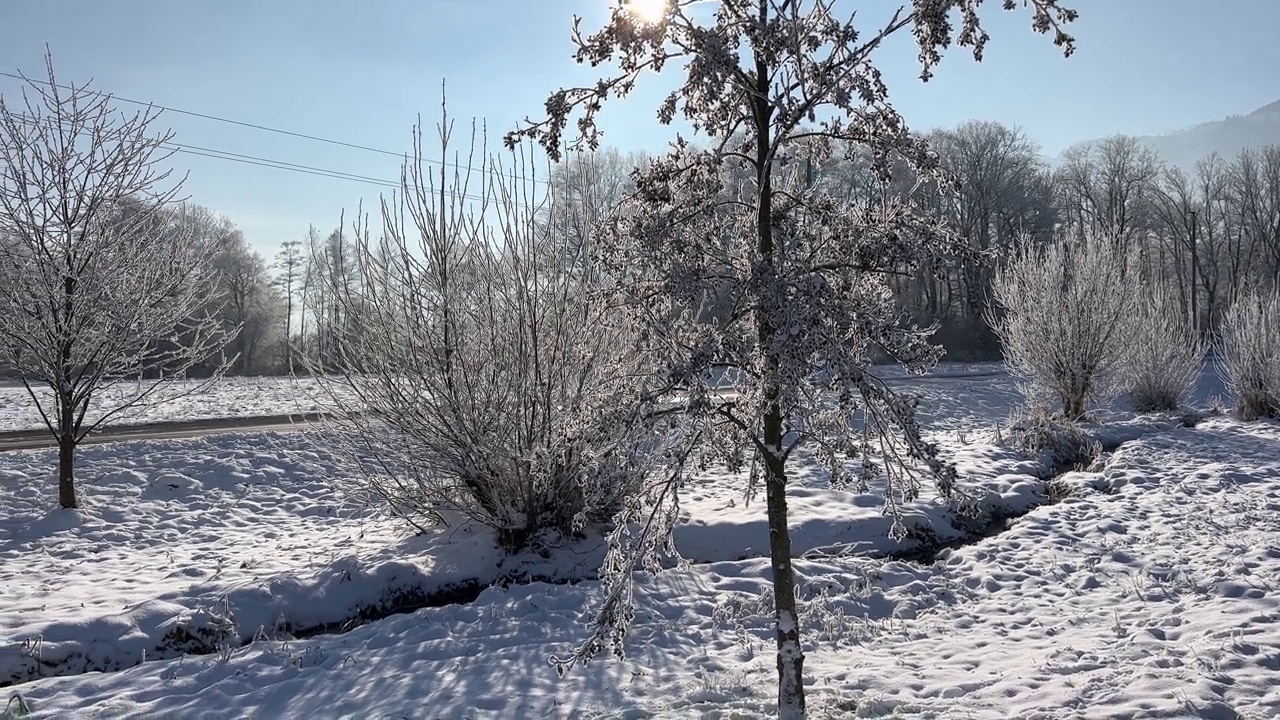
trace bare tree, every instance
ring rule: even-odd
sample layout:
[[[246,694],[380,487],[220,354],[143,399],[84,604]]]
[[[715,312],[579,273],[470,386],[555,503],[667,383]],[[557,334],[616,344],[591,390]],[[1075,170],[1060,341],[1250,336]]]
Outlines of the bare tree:
[[[1149,226],[1148,212],[1151,190],[1160,173],[1162,164],[1154,150],[1132,137],[1117,135],[1094,144],[1072,148],[1064,154],[1063,163],[1055,175],[1055,184],[1064,195],[1063,206],[1070,223],[1079,232],[1091,231],[1094,235],[1108,238],[1124,253]]]
[[[873,56],[887,37],[904,30],[915,35],[925,80],[953,41],[980,54],[986,42],[974,0],[912,0],[881,27],[864,32],[851,17],[841,22],[830,0],[721,0],[713,14],[701,12],[698,0],[672,0],[657,18],[640,18],[620,4],[602,29],[588,36],[575,26],[576,59],[594,66],[616,62],[618,73],[587,86],[555,91],[545,104],[549,117],[507,136],[510,143],[532,136],[559,159],[563,131],[575,114],[580,143],[598,148],[597,113],[607,99],[628,95],[641,75],[682,62],[682,81],[657,110],[663,124],[680,114],[716,144],[710,151],[698,152],[683,142],[637,175],[634,201],[601,239],[600,257],[639,330],[642,351],[655,354],[661,375],[688,392],[689,436],[705,458],[752,469],[764,486],[769,524],[780,717],[804,716],[803,659],[788,519],[789,460],[802,445],[826,460],[836,483],[860,467],[864,480],[877,471],[891,478],[890,504],[916,494],[919,477],[908,469],[918,463],[949,493],[955,474],[920,437],[909,403],[881,385],[868,373],[870,351],[877,346],[918,367],[935,357],[919,331],[900,327],[885,276],[917,264],[941,238],[935,221],[886,191],[876,211],[861,213],[813,186],[807,167],[839,148],[866,146],[878,181],[887,185],[899,160],[929,173],[938,162],[890,104]],[[564,667],[624,638],[633,564],[617,564],[604,573],[608,596],[591,639]],[[671,311],[728,285],[735,310],[721,323],[700,323],[692,313]],[[1034,26],[1070,51],[1072,39],[1057,27],[1075,16],[1052,0],[1033,0]],[[717,391],[721,380],[733,382],[737,398],[726,402]],[[636,556],[668,545],[645,535]],[[961,32],[954,36],[950,10],[962,13]],[[887,458],[871,447],[881,438],[892,448]],[[854,431],[854,418],[865,423],[866,435]],[[818,398],[838,398],[834,409]]]
[[[952,306],[958,316],[958,332],[968,344],[996,344],[983,318],[988,314],[991,281],[998,259],[1012,250],[1020,237],[1031,236],[1045,238],[1051,234],[1056,220],[1047,169],[1040,157],[1040,148],[1020,130],[992,122],[970,121],[952,130],[937,131],[930,136],[931,144],[939,154],[943,166],[959,178],[958,193],[945,193],[946,211],[952,215],[966,253],[954,271],[936,274],[948,285],[947,292],[958,296]],[[934,279],[921,276],[915,280],[926,284]],[[941,339],[954,341],[955,332]]]
[[[305,258],[301,241],[293,240],[281,243],[281,248],[275,257],[273,267],[276,272],[274,284],[284,298],[283,327],[283,352],[287,371],[291,376],[294,372],[294,317],[296,304],[304,288]]]
[[[1238,216],[1242,235],[1241,250],[1247,259],[1242,265],[1252,273],[1251,282],[1268,285],[1280,282],[1280,146],[1268,146],[1260,149],[1245,149],[1236,157],[1233,168],[1233,188],[1235,199],[1235,210]]]
[[[1155,265],[1150,271],[1150,279],[1168,283],[1168,274],[1171,268],[1182,305],[1192,317],[1198,316],[1198,299],[1196,273],[1200,258],[1200,246],[1195,233],[1204,223],[1203,205],[1196,196],[1195,180],[1181,167],[1166,167],[1152,189],[1153,230],[1161,240],[1158,257],[1153,261],[1149,252],[1148,265]]]
[[[75,448],[86,435],[134,405],[166,394],[160,373],[179,374],[217,353],[232,335],[206,311],[210,299],[212,264],[202,245],[190,243],[183,213],[172,211],[181,182],[164,187],[170,173],[159,168],[168,156],[172,133],[149,134],[158,112],[150,107],[129,117],[115,113],[109,97],[80,86],[57,85],[51,58],[46,58],[47,82],[27,79],[19,107],[0,96],[0,234],[11,239],[0,247],[0,353],[14,366],[59,446],[59,502],[65,508],[78,507],[73,468]],[[110,407],[93,406],[101,390],[133,377]]]
[[[1203,312],[1191,312],[1193,325],[1201,335],[1214,332],[1218,325],[1222,309],[1224,293],[1230,292],[1234,282],[1229,248],[1235,222],[1230,213],[1230,173],[1228,163],[1215,152],[1196,162],[1193,181],[1199,208],[1196,219],[1198,226],[1194,235],[1190,237],[1192,278],[1200,283],[1193,293],[1204,296]]]

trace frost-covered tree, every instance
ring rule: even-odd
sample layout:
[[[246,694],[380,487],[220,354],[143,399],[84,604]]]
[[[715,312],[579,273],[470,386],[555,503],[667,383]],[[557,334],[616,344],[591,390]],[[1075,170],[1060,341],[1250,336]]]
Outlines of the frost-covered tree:
[[[282,242],[281,248],[275,256],[272,268],[276,271],[272,283],[284,299],[283,317],[283,344],[282,349],[285,359],[285,368],[291,376],[295,370],[294,331],[294,319],[295,309],[303,290],[306,260],[301,241],[295,240]]]
[[[606,148],[593,152],[574,152],[569,161],[552,166],[547,189],[552,195],[557,217],[557,232],[568,233],[574,241],[568,248],[573,257],[568,261],[577,262],[584,259],[594,229],[617,207],[632,188],[630,172],[642,162],[644,156],[639,153],[624,154],[613,148]]]
[[[1254,290],[1242,293],[1227,310],[1223,321],[1221,344],[1221,365],[1227,385],[1236,396],[1235,411],[1238,417],[1247,420],[1262,418],[1280,418],[1280,286],[1269,292]]]
[[[533,137],[558,159],[565,126],[575,120],[579,142],[595,149],[600,137],[595,118],[606,100],[627,96],[642,74],[682,63],[682,80],[656,111],[661,123],[681,116],[712,144],[703,152],[680,139],[668,154],[637,173],[634,199],[597,243],[601,263],[636,325],[642,349],[655,356],[661,375],[686,391],[689,434],[703,458],[748,468],[764,487],[769,525],[781,717],[804,715],[803,660],[786,498],[791,459],[804,447],[825,460],[833,481],[887,479],[889,507],[916,495],[922,473],[935,476],[944,495],[951,491],[955,474],[920,437],[910,403],[877,382],[868,369],[873,351],[883,351],[917,368],[935,359],[924,333],[900,324],[884,277],[910,268],[943,240],[940,225],[899,195],[882,190],[880,203],[856,209],[814,186],[806,169],[833,152],[864,147],[880,187],[888,186],[893,166],[903,164],[930,174],[938,161],[895,110],[873,58],[887,38],[902,31],[914,34],[926,81],[947,47],[958,43],[980,57],[988,39],[979,22],[980,0],[912,0],[878,27],[868,28],[829,0],[672,0],[653,18],[616,6],[604,28],[586,35],[575,22],[576,60],[596,66],[611,62],[617,72],[591,85],[555,91],[546,102],[547,117],[510,134],[508,142]],[[617,650],[631,613],[624,608],[634,564],[616,563],[605,569],[608,597],[593,637],[570,662],[589,657],[611,642]],[[1034,27],[1069,52],[1073,40],[1058,27],[1076,16],[1053,0],[1031,0]],[[688,305],[712,291],[728,298],[733,310],[714,322],[700,322]],[[643,534],[638,545],[655,552],[667,545]]]
[[[51,59],[46,59],[47,81],[28,80],[19,104],[0,96],[0,238],[0,320],[0,354],[19,376],[59,446],[59,503],[66,508],[78,507],[73,468],[75,448],[84,437],[130,407],[173,393],[160,376],[178,374],[218,353],[232,334],[209,314],[212,266],[207,248],[190,241],[185,215],[174,204],[181,182],[168,183],[169,172],[162,169],[173,133],[151,134],[158,112],[149,108],[131,116],[117,114],[108,97],[86,87],[57,85]],[[94,403],[108,387],[114,389],[109,403]]]
[[[241,231],[235,229],[225,237],[225,241],[213,259],[220,291],[216,298],[221,307],[221,314],[227,327],[240,329],[235,338],[228,344],[227,352],[237,358],[230,371],[236,374],[261,374],[275,369],[282,357],[277,354],[279,346],[275,341],[282,308],[282,299],[273,285],[266,262],[248,242]]]
[[[1135,410],[1142,412],[1178,410],[1194,387],[1202,370],[1205,348],[1190,320],[1173,292],[1154,282],[1147,282],[1137,291],[1125,341],[1130,347],[1123,370],[1125,393]]]
[[[272,284],[265,262],[230,218],[207,208],[188,203],[184,205],[183,214],[188,243],[206,246],[214,271],[210,276],[215,288],[208,312],[219,317],[228,330],[238,330],[225,349],[225,353],[235,358],[227,372],[238,374],[259,374],[277,367],[277,362],[282,359],[275,342],[278,316],[281,312],[282,301]],[[208,368],[192,368],[193,373],[200,373]]]
[[[1131,263],[1133,255],[1124,255],[1111,239],[1088,230],[1081,240],[1079,235],[1044,244],[1024,241],[997,273],[992,287],[996,305],[988,319],[1003,344],[1005,361],[1011,373],[1022,380],[1029,401],[1038,406],[1056,402],[1067,421],[1081,419],[1092,403],[1119,390],[1133,340],[1130,332],[1135,301],[1133,278],[1125,278],[1126,263]]]
[[[322,238],[313,227],[309,232],[307,291],[304,302],[305,311],[311,316],[313,327],[311,340],[322,363],[316,370],[323,371],[336,366],[345,352],[343,345],[351,334],[359,329],[357,300],[360,296],[356,284],[360,278],[353,241],[347,234],[347,229],[341,225]]]

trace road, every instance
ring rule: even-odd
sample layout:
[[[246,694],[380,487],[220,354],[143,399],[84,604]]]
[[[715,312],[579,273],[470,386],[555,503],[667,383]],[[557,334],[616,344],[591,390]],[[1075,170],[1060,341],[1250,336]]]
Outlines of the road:
[[[249,432],[293,430],[301,423],[321,421],[325,417],[317,414],[283,415],[209,419],[109,426],[86,437],[81,444],[92,444],[134,440],[151,440],[192,438],[222,432]],[[0,452],[57,447],[54,438],[46,428],[45,429],[0,432]]]

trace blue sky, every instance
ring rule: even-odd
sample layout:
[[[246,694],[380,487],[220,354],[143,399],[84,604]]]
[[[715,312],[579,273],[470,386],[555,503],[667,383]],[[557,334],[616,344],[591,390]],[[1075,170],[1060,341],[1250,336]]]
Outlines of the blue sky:
[[[438,116],[441,80],[447,80],[450,112],[462,122],[476,116],[488,122],[492,143],[524,116],[538,114],[549,90],[593,77],[569,58],[571,17],[580,14],[588,30],[599,26],[610,0],[130,0],[7,2],[0,11],[0,70],[41,75],[44,44],[50,44],[60,81],[95,79],[94,87],[127,98],[399,152],[407,148],[415,117],[432,124]],[[895,102],[914,128],[925,129],[981,118],[1022,126],[1051,156],[1076,141],[1118,133],[1153,134],[1252,110],[1280,98],[1280,45],[1273,37],[1280,24],[1278,0],[1064,0],[1082,15],[1073,28],[1080,50],[1069,60],[1029,28],[1029,12],[1002,13],[999,0],[987,0],[983,10],[993,40],[981,65],[954,51],[927,86],[919,83],[909,36],[886,48],[880,59]],[[191,173],[185,189],[192,200],[229,215],[268,257],[282,241],[302,238],[311,223],[327,230],[336,225],[340,210],[376,200],[380,187],[181,154],[174,162]],[[171,113],[163,117],[182,143],[386,179],[398,178],[398,159]],[[652,110],[671,81],[652,77],[642,91],[602,115],[607,143],[626,149],[661,149],[673,132],[656,124]],[[843,0],[869,22],[882,22],[897,4],[883,0]],[[17,81],[0,77],[0,93],[16,90]]]

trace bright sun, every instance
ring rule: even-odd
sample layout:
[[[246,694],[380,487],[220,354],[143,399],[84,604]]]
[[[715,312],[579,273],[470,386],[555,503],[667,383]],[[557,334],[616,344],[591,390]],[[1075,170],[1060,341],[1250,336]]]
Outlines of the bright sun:
[[[648,23],[653,23],[661,20],[667,8],[668,0],[626,0],[624,4],[628,11],[640,21]]]

